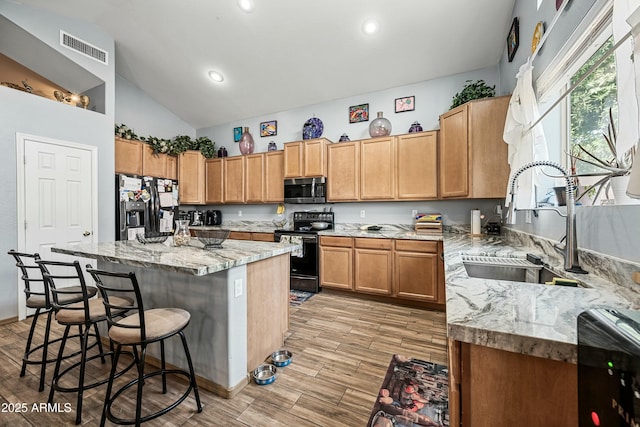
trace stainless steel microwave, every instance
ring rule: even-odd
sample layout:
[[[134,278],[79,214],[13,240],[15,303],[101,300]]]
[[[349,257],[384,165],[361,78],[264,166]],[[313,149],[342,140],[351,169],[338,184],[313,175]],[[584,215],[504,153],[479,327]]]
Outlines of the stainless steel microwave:
[[[317,177],[315,178],[304,178],[284,179],[284,203],[301,204],[309,204],[326,203],[326,177]]]

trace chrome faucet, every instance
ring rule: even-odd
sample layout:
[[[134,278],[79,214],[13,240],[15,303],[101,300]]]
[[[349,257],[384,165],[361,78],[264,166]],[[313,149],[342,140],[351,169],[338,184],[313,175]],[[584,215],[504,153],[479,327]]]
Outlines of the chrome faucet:
[[[575,202],[574,186],[568,172],[559,164],[551,161],[541,160],[528,163],[520,168],[514,173],[509,186],[510,200],[509,208],[507,212],[505,222],[512,225],[516,224],[515,211],[516,213],[515,200],[517,179],[522,172],[535,167],[551,167],[556,169],[561,172],[565,179],[566,191],[566,215],[554,208],[553,210],[566,217],[566,235],[561,241],[566,239],[564,247],[555,244],[555,249],[563,253],[564,257],[564,269],[570,272],[580,274],[588,274],[579,264],[577,245],[576,223]]]

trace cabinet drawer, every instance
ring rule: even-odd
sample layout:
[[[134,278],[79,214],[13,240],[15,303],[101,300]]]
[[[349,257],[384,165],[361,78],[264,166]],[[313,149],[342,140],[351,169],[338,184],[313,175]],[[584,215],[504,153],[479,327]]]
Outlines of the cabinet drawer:
[[[437,253],[438,249],[438,241],[429,241],[407,240],[396,240],[396,250],[399,251],[424,252],[431,253]]]
[[[392,248],[392,239],[364,238],[355,238],[355,247],[358,248],[372,249],[391,250]]]
[[[340,237],[324,236],[320,236],[320,245],[323,246],[346,247],[352,247],[352,238],[348,237]]]

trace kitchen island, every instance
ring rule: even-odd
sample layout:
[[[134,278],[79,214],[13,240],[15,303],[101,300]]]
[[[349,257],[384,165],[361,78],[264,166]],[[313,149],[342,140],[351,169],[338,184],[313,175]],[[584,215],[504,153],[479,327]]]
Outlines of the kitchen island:
[[[228,240],[223,243],[223,249],[204,249],[196,239],[192,239],[189,246],[176,247],[160,243],[144,245],[135,241],[104,242],[52,248],[52,252],[96,259],[97,268],[119,272],[135,272],[140,285],[145,308],[175,307],[187,310],[191,313],[190,325],[185,329],[199,386],[214,392],[222,397],[231,398],[249,382],[249,373],[275,351],[282,347],[289,320],[289,271],[290,253],[300,249],[299,245],[263,242]],[[168,341],[165,349],[168,363],[185,369],[186,363],[180,341]],[[159,353],[150,350],[150,355],[159,359]]]

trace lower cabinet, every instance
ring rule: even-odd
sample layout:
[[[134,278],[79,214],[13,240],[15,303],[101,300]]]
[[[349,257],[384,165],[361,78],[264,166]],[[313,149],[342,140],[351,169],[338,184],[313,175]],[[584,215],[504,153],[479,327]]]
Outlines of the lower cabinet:
[[[408,300],[441,304],[445,303],[444,280],[444,267],[442,259],[442,242],[438,241],[320,236],[320,280],[323,287],[391,297]]]

